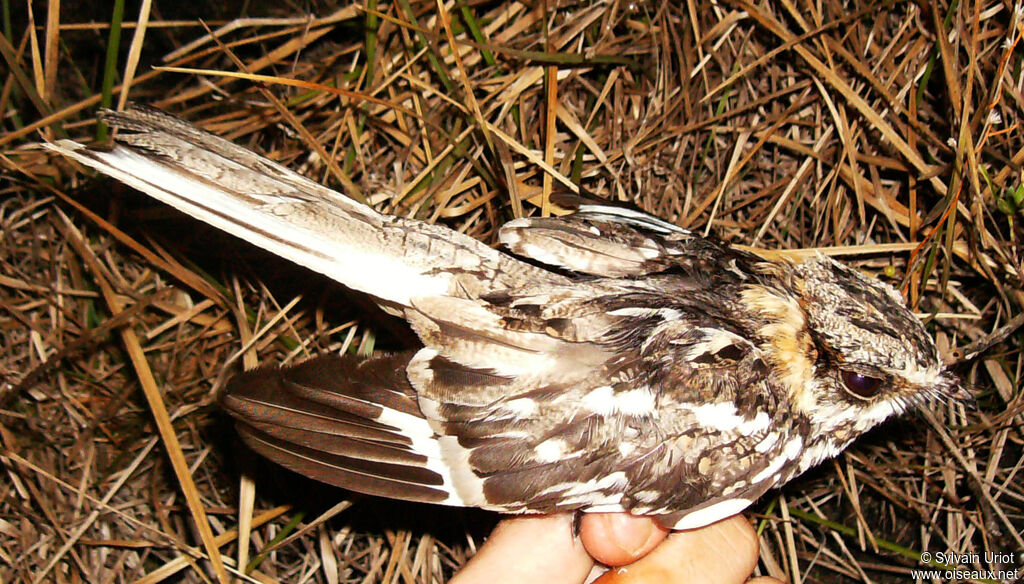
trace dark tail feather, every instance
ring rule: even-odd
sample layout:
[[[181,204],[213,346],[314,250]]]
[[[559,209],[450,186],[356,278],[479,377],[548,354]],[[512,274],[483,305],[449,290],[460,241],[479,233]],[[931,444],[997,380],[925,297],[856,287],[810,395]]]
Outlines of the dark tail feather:
[[[414,353],[409,352],[361,360],[333,355],[326,355],[291,367],[258,369],[238,376],[230,381],[219,398],[221,404],[236,421],[240,435],[256,452],[292,470],[320,481],[366,494],[423,502],[450,503],[447,473],[438,455],[432,429],[418,409],[416,396],[406,377],[405,368]]]

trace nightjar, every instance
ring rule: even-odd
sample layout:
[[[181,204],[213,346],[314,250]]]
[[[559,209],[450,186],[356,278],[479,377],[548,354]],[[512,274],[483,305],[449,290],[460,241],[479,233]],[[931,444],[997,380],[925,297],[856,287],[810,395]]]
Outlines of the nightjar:
[[[696,235],[642,212],[581,200],[575,213],[561,218],[518,218],[499,231],[508,254],[443,226],[381,214],[258,155],[157,110],[137,106],[127,112],[102,114],[120,132],[112,149],[91,149],[66,140],[48,146],[208,223],[374,297],[387,310],[406,319],[424,345],[415,351],[360,359],[329,354],[285,369],[265,368],[240,375],[230,382],[220,399],[250,447],[282,465],[319,480],[366,494],[507,512],[620,511],[656,516],[663,525],[677,529],[696,528],[739,512],[764,493],[841,451],[856,437],[891,416],[935,398],[967,399],[968,395],[944,368],[932,339],[893,288],[823,256],[804,261],[772,260]]]

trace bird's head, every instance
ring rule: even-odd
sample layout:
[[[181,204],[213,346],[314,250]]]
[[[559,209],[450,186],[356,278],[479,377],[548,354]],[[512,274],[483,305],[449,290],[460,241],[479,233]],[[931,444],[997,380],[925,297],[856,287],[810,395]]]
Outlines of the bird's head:
[[[779,276],[770,284],[748,286],[743,299],[764,318],[758,334],[787,393],[793,413],[805,417],[814,436],[827,437],[833,448],[840,448],[852,439],[891,416],[938,398],[970,399],[970,394],[959,387],[957,381],[944,367],[934,342],[919,319],[905,306],[899,293],[892,287],[868,277],[847,266],[822,256],[776,270],[767,269]]]

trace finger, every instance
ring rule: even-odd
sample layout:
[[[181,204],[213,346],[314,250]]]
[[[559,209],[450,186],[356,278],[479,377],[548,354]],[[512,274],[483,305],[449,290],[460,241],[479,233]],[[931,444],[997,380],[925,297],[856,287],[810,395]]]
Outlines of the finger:
[[[578,584],[584,581],[594,564],[581,543],[572,533],[572,514],[558,514],[545,516],[527,516],[503,520],[476,554],[450,582],[457,584],[528,584],[533,583]]]
[[[741,584],[747,580],[756,564],[758,553],[757,536],[750,522],[742,516],[735,516],[703,528],[671,533],[665,541],[646,556],[631,565],[611,569],[596,581],[602,584],[651,583],[666,583],[685,582],[689,584]]]
[[[746,584],[784,584],[781,580],[768,576],[761,576],[747,581]]]
[[[634,516],[627,513],[594,513],[583,516],[580,531],[580,539],[589,554],[597,561],[610,566],[618,566],[631,563],[644,556],[658,545],[670,532],[658,524],[653,518]]]

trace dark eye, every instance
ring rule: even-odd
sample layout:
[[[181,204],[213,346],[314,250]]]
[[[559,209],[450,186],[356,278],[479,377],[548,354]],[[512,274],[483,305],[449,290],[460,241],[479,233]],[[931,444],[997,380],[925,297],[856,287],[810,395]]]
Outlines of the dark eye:
[[[855,396],[860,398],[867,399],[871,398],[877,395],[882,384],[881,378],[872,377],[853,371],[842,371],[842,379],[846,389]]]

